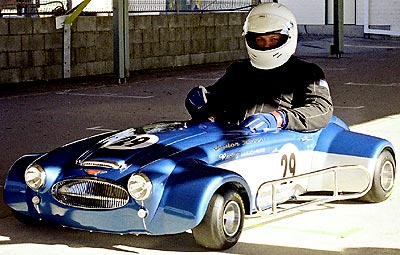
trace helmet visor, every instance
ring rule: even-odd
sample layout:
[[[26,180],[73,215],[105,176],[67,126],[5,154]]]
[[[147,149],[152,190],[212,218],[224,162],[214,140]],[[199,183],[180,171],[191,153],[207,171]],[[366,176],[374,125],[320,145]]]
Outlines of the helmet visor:
[[[288,35],[282,34],[278,31],[273,31],[275,32],[264,33],[260,33],[248,32],[245,36],[247,44],[251,49],[263,51],[275,49],[280,47],[287,42],[288,38]]]

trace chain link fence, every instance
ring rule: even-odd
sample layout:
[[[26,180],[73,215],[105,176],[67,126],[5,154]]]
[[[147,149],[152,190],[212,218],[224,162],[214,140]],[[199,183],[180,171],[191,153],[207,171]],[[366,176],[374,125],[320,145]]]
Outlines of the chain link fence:
[[[128,0],[129,14],[158,13],[201,12],[230,11],[248,11],[252,6],[262,2],[271,2],[273,1],[247,0]],[[61,15],[78,5],[83,0],[59,0],[55,1],[49,0],[0,0],[0,11],[2,15],[16,15],[28,17],[37,16]],[[91,1],[84,10],[84,14],[91,15],[112,13],[113,0],[91,0]]]

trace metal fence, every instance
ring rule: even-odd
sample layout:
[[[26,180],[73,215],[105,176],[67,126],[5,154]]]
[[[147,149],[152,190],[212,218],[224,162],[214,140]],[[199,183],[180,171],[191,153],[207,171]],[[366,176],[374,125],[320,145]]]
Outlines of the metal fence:
[[[128,0],[129,13],[133,14],[150,13],[163,13],[196,12],[232,11],[247,11],[254,5],[263,2],[271,2],[273,1],[249,0]],[[60,15],[73,8],[84,0],[0,0],[0,8],[1,14],[6,15],[36,16],[45,15]],[[97,13],[112,13],[113,0],[91,0],[91,1],[84,10],[85,14],[94,15]]]

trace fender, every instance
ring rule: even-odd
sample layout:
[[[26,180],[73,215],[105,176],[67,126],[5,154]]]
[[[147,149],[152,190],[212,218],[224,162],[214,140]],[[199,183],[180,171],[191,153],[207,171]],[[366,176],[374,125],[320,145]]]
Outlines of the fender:
[[[13,163],[9,171],[5,182],[4,191],[4,202],[14,210],[18,211],[25,214],[29,215],[29,209],[26,201],[28,201],[27,196],[28,189],[25,183],[24,173],[26,169],[30,164],[43,155],[44,154],[28,154],[21,157]]]
[[[315,148],[315,151],[326,152],[326,153],[343,155],[360,157],[369,158],[377,158],[382,151],[386,148],[390,148],[393,153],[394,150],[393,145],[388,141],[384,139],[364,134],[354,132],[344,129],[340,126],[334,124],[330,124],[329,126],[322,131],[321,136],[325,138],[324,140],[319,139]],[[331,133],[328,135],[322,135],[326,132]],[[333,139],[326,139],[327,137],[331,137]],[[368,146],[364,145],[368,144]]]
[[[233,172],[219,168],[209,166],[200,160],[192,159],[185,159],[178,164],[167,181],[163,198],[150,226],[149,227],[152,234],[167,234],[180,233],[193,228],[199,224],[204,216],[211,198],[216,191],[225,184],[231,183],[244,190],[243,192],[250,196],[250,190],[244,179],[239,175]],[[243,201],[250,201],[249,197],[245,197]]]

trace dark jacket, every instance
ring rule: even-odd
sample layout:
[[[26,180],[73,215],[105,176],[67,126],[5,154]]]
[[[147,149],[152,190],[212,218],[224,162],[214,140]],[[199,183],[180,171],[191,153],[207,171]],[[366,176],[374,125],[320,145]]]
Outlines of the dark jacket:
[[[188,109],[192,116],[214,116],[217,121],[222,121],[234,124],[238,124],[250,115],[261,112],[265,113],[276,110],[283,110],[287,116],[287,122],[286,129],[302,131],[306,131],[318,129],[326,126],[332,116],[333,110],[332,102],[328,86],[325,80],[325,76],[322,70],[317,65],[300,60],[295,57],[291,57],[285,64],[274,69],[266,70],[258,69],[252,66],[249,60],[239,61],[232,64],[228,67],[225,74],[213,85],[206,88],[208,92],[207,95],[208,102],[206,106],[198,110],[193,111]]]

